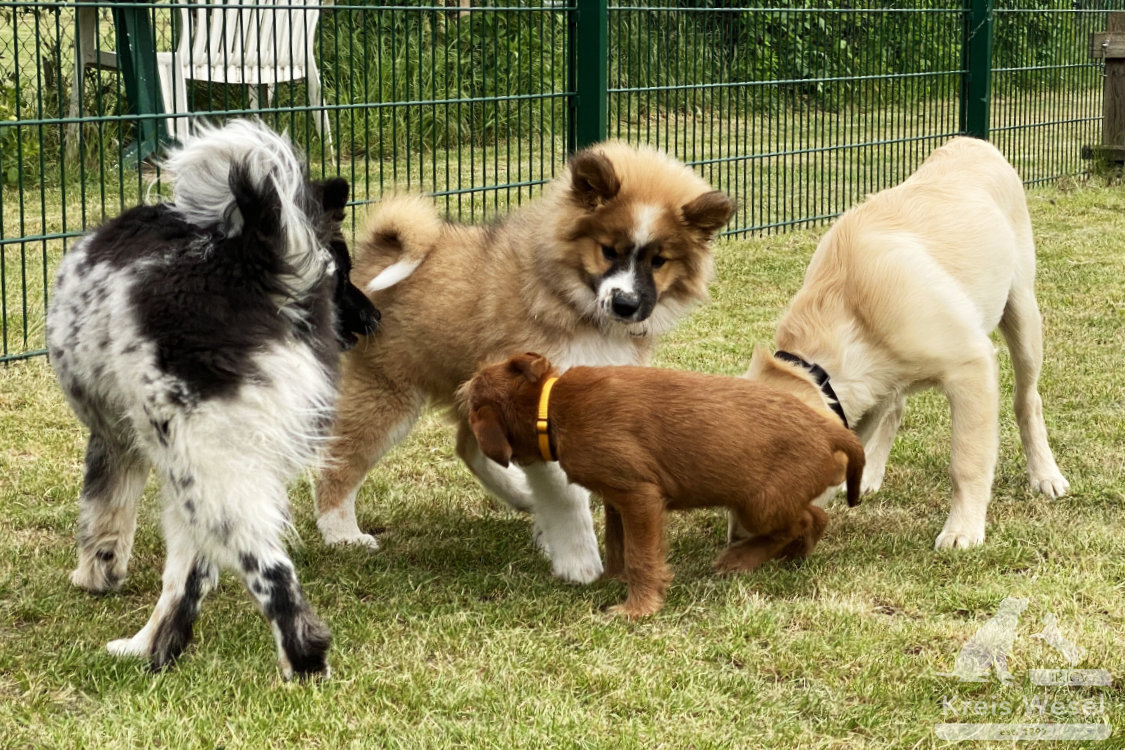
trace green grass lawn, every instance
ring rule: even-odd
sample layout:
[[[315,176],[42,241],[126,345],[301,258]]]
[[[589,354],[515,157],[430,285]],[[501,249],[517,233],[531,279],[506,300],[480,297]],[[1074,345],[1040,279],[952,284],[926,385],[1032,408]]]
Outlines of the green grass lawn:
[[[930,392],[912,397],[882,490],[856,508],[832,507],[829,532],[803,566],[769,563],[752,575],[719,578],[709,568],[723,541],[726,521],[719,511],[676,515],[668,526],[669,557],[676,574],[662,612],[639,623],[612,619],[603,610],[625,596],[621,583],[570,586],[555,579],[529,540],[530,520],[489,499],[453,457],[451,429],[432,415],[372,474],[359,496],[360,525],[382,531],[382,552],[325,548],[316,533],[307,482],[294,488],[295,558],[307,595],[334,632],[331,679],[310,686],[283,683],[276,668],[273,638],[238,583],[229,575],[205,603],[193,645],[174,668],[154,676],[143,663],[113,659],[103,644],[138,630],[158,596],[163,557],[155,483],[146,492],[129,580],[118,594],[94,597],[69,586],[85,433],[66,407],[43,358],[0,367],[0,747],[356,747],[869,748],[945,746],[934,726],[944,722],[1089,722],[1115,725],[1112,739],[1088,746],[1125,747],[1125,701],[1118,686],[1125,675],[1125,391],[1120,383],[1125,334],[1125,191],[1103,187],[1032,192],[1030,200],[1039,243],[1039,296],[1045,319],[1047,352],[1041,387],[1053,446],[1073,493],[1053,502],[1030,493],[1011,407],[1011,373],[1002,351],[1001,449],[986,544],[977,550],[937,553],[931,547],[948,511],[949,414],[943,398]],[[773,324],[800,281],[818,234],[806,232],[720,243],[713,297],[662,343],[657,364],[731,374],[743,371],[755,343],[771,341]],[[963,683],[948,674],[961,647],[1009,595],[1029,599],[1008,664],[1014,682]],[[1028,670],[1067,666],[1058,652],[1031,636],[1052,612],[1063,634],[1086,651],[1080,668],[1109,670],[1117,681],[1112,688],[1042,688],[1029,683]],[[1046,714],[1025,714],[1024,701],[1047,702]],[[1078,716],[1074,701],[1085,701],[1093,713]]]

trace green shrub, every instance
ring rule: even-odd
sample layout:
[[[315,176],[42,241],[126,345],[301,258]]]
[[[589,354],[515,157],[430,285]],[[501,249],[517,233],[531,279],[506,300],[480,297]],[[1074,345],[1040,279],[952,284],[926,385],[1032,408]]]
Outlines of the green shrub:
[[[340,142],[355,144],[371,156],[382,159],[404,149],[419,151],[470,146],[548,134],[564,125],[562,101],[540,96],[565,92],[565,15],[558,13],[473,12],[462,16],[454,10],[429,6],[410,9],[374,7],[355,10],[338,9],[325,15],[318,30],[323,80],[330,100],[344,106],[339,119]]]
[[[40,148],[40,137],[33,129],[18,123],[17,115],[21,110],[19,100],[20,90],[13,77],[0,82],[0,169],[3,185],[10,186],[26,185],[35,178],[36,171],[26,167],[38,163]]]

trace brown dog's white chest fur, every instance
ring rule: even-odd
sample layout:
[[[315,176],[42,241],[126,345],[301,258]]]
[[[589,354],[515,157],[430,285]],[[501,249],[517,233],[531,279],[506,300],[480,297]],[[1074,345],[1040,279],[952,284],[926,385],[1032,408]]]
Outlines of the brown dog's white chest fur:
[[[658,610],[669,576],[664,562],[663,511],[722,506],[732,510],[753,534],[728,548],[715,564],[721,570],[749,570],[774,557],[801,557],[809,553],[823,532],[827,516],[809,503],[826,489],[847,479],[850,499],[857,498],[864,461],[862,449],[854,435],[830,418],[771,388],[742,379],[640,367],[579,367],[568,370],[553,386],[548,407],[549,439],[567,478],[599,494],[606,503],[606,576],[625,578],[630,592],[620,611],[634,617]],[[481,370],[462,392],[468,403],[470,424],[484,453],[501,464],[512,462],[525,465],[543,460],[535,425],[543,383],[555,372],[547,359],[527,353]]]

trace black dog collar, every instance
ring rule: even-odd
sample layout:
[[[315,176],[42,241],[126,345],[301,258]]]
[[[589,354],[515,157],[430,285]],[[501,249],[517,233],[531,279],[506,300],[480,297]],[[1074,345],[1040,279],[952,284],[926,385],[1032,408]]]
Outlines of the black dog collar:
[[[846,428],[850,429],[847,419],[837,396],[829,382],[829,375],[821,366],[811,363],[798,356],[788,352],[779,350],[774,354],[775,358],[794,364],[800,365],[809,371],[816,381],[821,390],[830,401],[829,406],[839,417]]]

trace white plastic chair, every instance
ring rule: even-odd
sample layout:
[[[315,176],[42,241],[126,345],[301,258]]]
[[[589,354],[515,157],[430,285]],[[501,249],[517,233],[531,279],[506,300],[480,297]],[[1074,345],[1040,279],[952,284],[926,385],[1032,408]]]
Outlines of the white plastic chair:
[[[204,5],[192,0],[180,0],[182,5],[180,37],[175,51],[157,53],[157,67],[166,111],[180,116],[166,120],[166,131],[182,141],[189,133],[188,80],[247,85],[251,107],[261,109],[260,87],[265,86],[267,106],[278,83],[306,79],[310,106],[322,107],[321,82],[313,51],[319,8],[316,0],[211,0],[213,4]],[[331,149],[331,134],[326,112],[320,108],[313,113],[315,125],[327,149]]]

